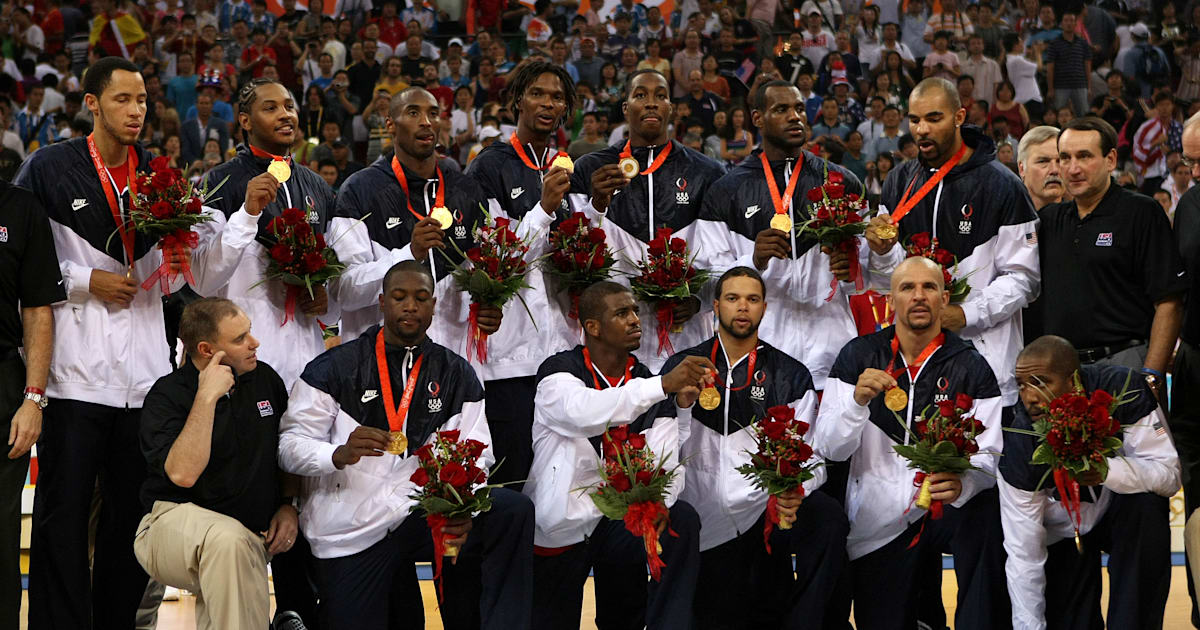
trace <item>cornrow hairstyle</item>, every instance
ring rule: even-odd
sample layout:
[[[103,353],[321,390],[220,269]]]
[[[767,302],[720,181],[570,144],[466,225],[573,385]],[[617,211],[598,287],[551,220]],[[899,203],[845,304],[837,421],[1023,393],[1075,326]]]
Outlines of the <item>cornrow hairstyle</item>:
[[[559,80],[563,88],[566,107],[563,120],[570,120],[573,116],[577,100],[575,85],[570,76],[564,68],[548,61],[537,59],[531,59],[521,63],[507,75],[508,79],[504,94],[505,103],[515,119],[519,117],[518,107],[525,91],[543,74],[548,73],[555,75]]]
[[[277,84],[286,88],[280,81],[263,77],[252,79],[240,88],[238,95],[237,112],[247,114],[251,113],[251,108],[257,97],[257,88],[264,85],[271,84]]]

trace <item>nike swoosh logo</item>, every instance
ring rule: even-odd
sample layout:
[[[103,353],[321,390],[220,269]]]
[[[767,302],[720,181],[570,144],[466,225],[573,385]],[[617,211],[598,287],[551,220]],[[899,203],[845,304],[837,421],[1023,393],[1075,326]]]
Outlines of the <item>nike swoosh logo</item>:
[[[750,218],[759,212],[760,208],[758,205],[754,205],[747,208],[745,212],[745,218],[749,219]]]
[[[366,403],[376,398],[378,398],[379,394],[376,390],[367,390],[361,398],[361,402]]]
[[[510,191],[510,196],[512,200],[515,200],[523,194],[524,192],[523,188],[517,188]]]

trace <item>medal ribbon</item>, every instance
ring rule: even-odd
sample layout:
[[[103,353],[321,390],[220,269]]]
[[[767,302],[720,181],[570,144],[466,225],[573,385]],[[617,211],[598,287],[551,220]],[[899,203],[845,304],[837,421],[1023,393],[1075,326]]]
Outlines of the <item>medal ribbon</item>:
[[[107,201],[127,256],[127,263],[132,266],[134,262],[134,243],[135,235],[126,226],[117,197],[119,192],[114,189],[115,185],[107,168],[100,156],[94,140],[94,133],[87,136],[88,149]],[[127,185],[132,206],[136,194],[136,184],[135,175],[138,164],[137,152],[133,146],[129,146],[127,161]]]
[[[545,171],[549,169],[554,160],[561,156],[568,156],[560,150],[553,157],[540,167],[534,164],[526,152],[523,145],[518,138],[515,131],[510,137],[510,142],[518,156],[527,167],[536,171]]]
[[[912,198],[909,197],[916,178],[911,181],[900,201],[895,211],[891,216],[891,223],[896,226],[902,218],[926,196],[934,187],[938,185],[959,162],[965,154],[967,146],[964,142],[959,150],[947,162],[943,164],[931,178],[927,180]]]
[[[714,380],[714,386],[724,387],[730,393],[745,389],[750,383],[753,378],[757,355],[757,347],[749,352],[749,355],[746,381],[742,386],[736,387],[729,387],[719,380]],[[716,363],[717,352],[719,345],[719,337],[714,339],[713,346],[710,355],[710,361],[715,367]],[[730,366],[731,373],[735,366]]]
[[[395,155],[390,163],[394,174],[398,182],[405,194],[407,206],[410,212],[420,221],[426,217],[416,212],[411,202],[407,180],[402,167]],[[444,181],[442,173],[439,167],[435,165],[435,169],[438,182],[435,199],[435,204],[433,208],[444,207]]]
[[[641,175],[648,175],[658,170],[670,154],[672,149],[672,144],[669,140],[662,151],[647,168],[639,173]],[[623,159],[632,157],[631,147],[631,143],[627,140],[626,144],[619,157]]]
[[[405,423],[408,412],[415,389],[424,355],[418,357],[412,369],[409,373],[399,408],[395,408],[393,394],[385,352],[384,332],[382,328],[377,335],[376,346],[376,356],[380,382],[381,392],[389,425],[391,431],[402,431]]]
[[[896,378],[907,369],[910,379],[914,378],[917,372],[932,353],[944,343],[945,337],[945,332],[938,334],[921,352],[913,362],[904,368],[897,369],[893,368],[900,353],[898,336],[894,336],[891,342],[891,347],[893,355],[886,372],[894,378]]]
[[[588,350],[585,346],[583,350],[583,355],[589,371],[593,377],[595,388],[598,390],[603,389],[600,383],[600,379],[597,373]],[[622,385],[630,380],[631,370],[635,362],[634,357],[630,356],[627,360],[624,375],[621,382]]]
[[[270,159],[273,161],[283,161],[291,165],[292,159],[290,155],[286,156],[278,156],[252,145],[249,145],[252,154],[259,158],[266,159]]]
[[[799,157],[788,181],[783,197],[780,197],[778,188],[767,158],[765,152],[761,152],[760,157],[776,215],[783,215],[788,214],[798,178],[798,174],[803,164],[803,152]]]

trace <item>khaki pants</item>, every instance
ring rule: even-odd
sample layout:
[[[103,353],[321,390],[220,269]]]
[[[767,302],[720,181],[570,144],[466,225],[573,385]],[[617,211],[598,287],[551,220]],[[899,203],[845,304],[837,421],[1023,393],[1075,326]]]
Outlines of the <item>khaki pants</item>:
[[[196,593],[196,622],[198,630],[263,630],[269,623],[269,598],[267,584],[267,554],[262,536],[246,528],[235,519],[190,503],[181,504],[158,500],[139,525],[134,544],[134,553],[143,567],[154,580]]]

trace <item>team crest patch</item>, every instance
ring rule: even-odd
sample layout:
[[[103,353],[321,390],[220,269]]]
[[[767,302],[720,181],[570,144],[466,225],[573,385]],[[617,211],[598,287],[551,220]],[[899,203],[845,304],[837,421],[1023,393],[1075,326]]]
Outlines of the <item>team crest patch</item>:
[[[427,403],[429,412],[433,413],[441,412],[443,405],[442,401],[438,396],[440,392],[440,384],[435,381],[429,383],[427,390],[430,396]]]
[[[8,242],[8,231],[6,226],[0,226],[0,242]]]
[[[1113,243],[1113,233],[1109,232],[1105,232],[1103,233],[1099,233],[1095,244],[1096,246],[1111,247]]]
[[[752,400],[758,401],[762,402],[765,398],[765,388],[764,384],[766,379],[765,371],[759,370],[753,375],[755,384],[750,387],[750,396]]]
[[[678,190],[676,194],[676,203],[680,205],[686,205],[690,204],[690,197],[688,192],[686,192],[687,183],[686,179],[681,177],[676,180],[675,184]]]
[[[961,215],[961,219],[958,224],[958,230],[961,235],[969,235],[973,228],[971,218],[973,214],[973,207],[969,204],[964,204],[960,211]]]
[[[257,402],[258,411],[261,417],[266,417],[270,416],[274,414],[272,406],[269,401],[265,400]]]
[[[950,400],[949,392],[948,394],[950,383],[946,377],[939,377],[936,383],[937,384],[938,392],[934,396],[934,402],[936,403]]]

